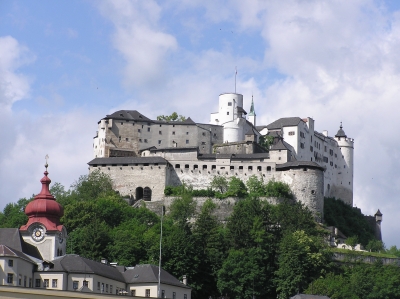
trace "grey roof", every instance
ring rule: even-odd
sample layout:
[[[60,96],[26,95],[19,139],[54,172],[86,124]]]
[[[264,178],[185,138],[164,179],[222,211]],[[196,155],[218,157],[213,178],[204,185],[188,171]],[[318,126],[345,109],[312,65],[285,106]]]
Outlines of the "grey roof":
[[[309,161],[293,161],[291,162],[284,163],[282,164],[277,164],[276,166],[276,170],[279,171],[296,168],[312,168],[317,169],[324,170],[326,169],[315,162]]]
[[[329,297],[325,296],[314,295],[304,294],[298,294],[290,298],[293,299],[330,299]]]
[[[256,129],[259,131],[264,130],[262,129],[267,128],[267,125],[262,125],[260,126],[256,126]]]
[[[153,147],[155,148],[150,148],[150,151],[169,151],[186,150],[196,150],[199,148],[196,146],[193,146],[189,147],[165,147],[161,148]]]
[[[149,121],[151,121],[152,120],[148,118],[142,114],[135,110],[120,110],[106,116],[106,119],[111,119],[130,120]]]
[[[334,136],[337,137],[344,137],[346,138],[347,136],[344,131],[342,127],[342,124],[341,124],[339,129],[336,135]]]
[[[1,245],[5,245],[15,250],[39,259],[42,259],[41,255],[36,246],[34,246],[25,242],[22,238],[20,234],[20,232],[18,228],[1,228],[0,231],[0,243]]]
[[[128,164],[126,165],[137,164],[150,163],[167,164],[168,162],[164,158],[154,156],[156,157],[116,157],[100,158],[96,158],[87,163],[89,164],[87,165],[110,165],[114,164],[119,165]]]
[[[290,147],[291,147],[288,143],[281,139],[277,142],[278,143],[272,145],[270,149],[271,150],[287,150],[291,151]]]
[[[243,108],[238,106],[237,108],[237,112],[242,113],[244,113],[246,116],[247,113]]]
[[[159,267],[154,265],[146,264],[142,265],[138,265],[125,271],[123,275],[125,279],[127,284],[152,283],[158,283],[158,277]],[[181,282],[171,274],[162,269],[161,270],[161,283],[171,285],[177,286],[190,289],[191,288]]]
[[[384,215],[380,212],[379,208],[375,214],[375,216],[381,216]]]
[[[52,261],[54,266],[47,271],[52,272],[58,272],[77,273],[81,273],[94,274],[122,282],[125,282],[123,275],[118,269],[110,265],[95,261],[73,254],[69,254],[61,257],[58,257]]]
[[[17,257],[25,260],[32,263],[36,263],[34,261],[29,258],[29,256],[28,256],[22,252],[19,251],[5,245],[0,245],[0,256],[5,256],[12,257],[16,258]]]
[[[296,126],[302,121],[304,121],[301,118],[297,117],[289,117],[285,118],[281,118],[267,125],[268,130],[280,129],[284,127],[292,126]]]

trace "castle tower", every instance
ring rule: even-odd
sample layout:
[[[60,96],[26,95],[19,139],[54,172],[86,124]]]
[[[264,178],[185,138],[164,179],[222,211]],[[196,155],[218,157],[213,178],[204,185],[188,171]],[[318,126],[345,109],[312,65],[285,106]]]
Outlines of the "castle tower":
[[[256,114],[254,109],[254,105],[253,96],[252,97],[252,101],[249,114],[248,113],[248,118],[249,122],[253,124],[253,126],[256,126]]]
[[[341,176],[338,184],[340,191],[338,197],[348,204],[352,206],[353,204],[353,187],[354,165],[354,139],[348,138],[343,129],[342,125],[341,123],[340,128],[335,136],[335,139],[338,143],[339,148],[342,155],[341,157],[338,157],[338,167],[340,167]]]
[[[374,216],[375,216],[376,225],[375,228],[375,236],[377,240],[382,241],[381,226],[382,218],[383,214],[381,213],[379,209],[378,209]]]
[[[63,215],[63,208],[55,199],[49,191],[49,186],[51,181],[48,177],[47,167],[48,166],[46,161],[44,176],[41,180],[42,186],[42,191],[25,207],[25,213],[29,218],[26,225],[21,226],[20,232],[24,241],[37,247],[44,260],[52,261],[55,257],[63,255],[66,253],[66,241],[67,233],[65,227],[60,223],[60,219]]]
[[[218,124],[224,126],[224,142],[235,142],[244,140],[244,129],[245,119],[243,118],[243,114],[247,114],[243,107],[243,95],[235,93],[227,93],[219,95],[219,111],[218,116],[219,120]]]

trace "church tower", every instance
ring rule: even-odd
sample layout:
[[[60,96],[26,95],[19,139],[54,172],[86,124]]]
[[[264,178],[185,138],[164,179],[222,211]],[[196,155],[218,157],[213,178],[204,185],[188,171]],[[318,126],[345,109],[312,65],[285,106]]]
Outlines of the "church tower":
[[[22,237],[24,241],[37,247],[44,260],[52,261],[57,256],[65,255],[66,251],[66,242],[67,232],[65,227],[60,223],[60,219],[63,215],[63,207],[58,203],[50,192],[49,187],[51,181],[48,177],[47,167],[48,166],[46,161],[44,176],[41,180],[42,185],[42,189],[40,193],[33,198],[35,199],[27,205],[25,209],[25,213],[29,218],[26,225],[21,226],[20,231]]]
[[[256,115],[254,107],[253,95],[252,97],[252,101],[250,111],[248,115],[248,118],[249,122],[253,124],[253,126],[256,126]]]

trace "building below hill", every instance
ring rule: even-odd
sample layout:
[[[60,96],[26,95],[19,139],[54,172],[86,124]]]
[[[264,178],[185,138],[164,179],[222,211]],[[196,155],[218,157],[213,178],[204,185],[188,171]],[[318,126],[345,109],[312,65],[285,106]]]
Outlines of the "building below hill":
[[[191,299],[191,289],[186,283],[186,276],[182,282],[161,268],[160,283],[160,288],[158,287],[159,267],[152,265],[137,265],[133,267],[120,266],[115,263],[109,263],[105,260],[95,261],[73,254],[66,254],[66,241],[68,237],[66,228],[60,223],[60,219],[63,215],[63,208],[50,193],[49,189],[50,181],[46,167],[45,176],[41,179],[42,190],[26,207],[25,212],[29,218],[27,224],[19,228],[0,228],[0,285],[26,288],[106,294],[123,295],[157,298],[159,290],[163,298],[182,299]]]
[[[293,117],[281,118],[267,125],[256,125],[256,116],[253,98],[248,116],[243,107],[243,94],[227,93],[219,95],[218,112],[212,113],[210,124],[195,123],[190,117],[184,121],[164,121],[152,120],[135,110],[119,110],[98,121],[98,130],[93,142],[94,158],[89,164],[89,171],[99,170],[110,175],[113,181],[114,188],[133,203],[139,200],[156,201],[164,200],[164,187],[181,185],[184,181],[195,189],[204,189],[208,187],[215,176],[237,177],[245,182],[253,175],[259,176],[265,181],[274,180],[286,183],[292,188],[295,199],[302,202],[321,218],[323,214],[323,197],[334,197],[342,200],[349,205],[353,205],[353,182],[354,140],[347,137],[341,125],[335,137],[329,137],[327,131],[320,133],[314,129],[314,121],[311,117],[305,118]],[[266,148],[259,143],[263,135],[273,140],[271,148]]]

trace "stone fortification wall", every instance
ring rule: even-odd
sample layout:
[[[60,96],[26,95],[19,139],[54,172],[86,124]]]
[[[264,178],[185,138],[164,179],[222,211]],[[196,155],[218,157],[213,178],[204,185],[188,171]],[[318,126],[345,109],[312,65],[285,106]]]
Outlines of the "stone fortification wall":
[[[229,197],[225,199],[220,199],[212,198],[211,200],[216,204],[216,208],[213,214],[221,221],[226,221],[233,211],[234,207],[238,201],[242,200],[241,199]],[[144,205],[150,210],[161,216],[162,206],[165,206],[166,215],[170,210],[170,206],[175,198],[168,196],[159,201],[153,201],[149,202],[145,201],[140,201],[135,203],[134,207]],[[196,212],[199,214],[202,206],[208,198],[204,197],[193,197],[197,204]],[[284,199],[275,198],[271,197],[267,198],[262,197],[260,200],[268,201],[271,204],[276,204],[280,203],[284,201]]]
[[[244,154],[263,153],[267,153],[266,149],[259,145],[258,143],[250,141],[244,141],[240,142],[233,142],[221,144],[215,144],[213,147],[213,152],[219,154]]]

